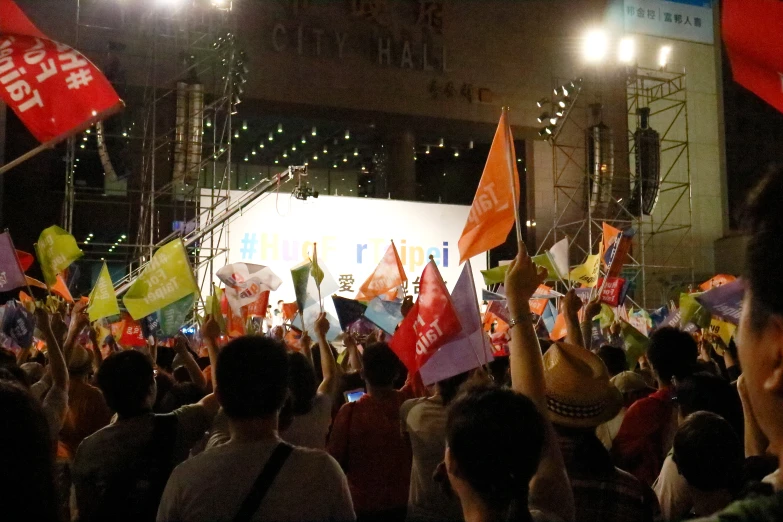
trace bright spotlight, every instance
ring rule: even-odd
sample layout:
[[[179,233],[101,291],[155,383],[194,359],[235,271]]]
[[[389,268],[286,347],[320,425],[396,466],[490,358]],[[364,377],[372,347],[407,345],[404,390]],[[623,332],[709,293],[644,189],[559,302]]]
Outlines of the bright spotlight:
[[[618,50],[618,59],[621,63],[626,64],[630,64],[634,63],[636,50],[635,47],[635,41],[629,37],[625,37],[620,40]]]
[[[605,31],[595,29],[588,32],[585,36],[583,42],[583,55],[586,61],[590,63],[598,63],[604,60],[607,55],[609,44],[609,40]]]
[[[672,47],[667,45],[660,48],[658,59],[659,66],[661,69],[665,69],[669,62],[671,55]]]
[[[544,113],[540,115],[537,119],[538,123],[542,123],[551,116],[549,114],[548,112],[544,112]]]

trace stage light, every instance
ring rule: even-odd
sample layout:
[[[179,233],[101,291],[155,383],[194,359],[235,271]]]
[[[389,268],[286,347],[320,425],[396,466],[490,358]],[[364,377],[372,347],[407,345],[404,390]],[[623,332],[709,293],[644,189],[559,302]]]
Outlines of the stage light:
[[[539,130],[538,134],[542,137],[547,136],[546,128],[542,128],[544,129]]]
[[[301,139],[301,143],[304,144],[306,143],[306,139],[304,135],[303,135]]]
[[[567,102],[565,100],[561,100],[558,102],[558,106],[561,108],[565,108],[567,106]]]
[[[536,104],[538,108],[542,108],[542,107],[550,102],[550,100],[546,98],[541,98]]]
[[[259,148],[264,149],[265,147],[265,145],[262,141],[259,146]]]
[[[275,164],[279,164],[279,160],[277,157],[274,161]]]
[[[659,66],[662,70],[666,68],[669,62],[671,55],[672,47],[668,45],[661,47],[659,52],[658,59]]]
[[[587,32],[583,41],[583,56],[588,63],[598,63],[603,61],[606,57],[609,44],[609,40],[606,32],[599,29],[594,29]]]
[[[206,118],[206,120],[205,124],[207,128],[211,128],[212,126],[212,122],[210,118]]]
[[[313,157],[313,160],[316,161],[318,160],[318,156],[316,153]]]
[[[553,126],[547,126],[545,129],[546,134],[548,135],[552,135],[554,131],[554,130]]]
[[[281,123],[279,123],[277,127],[277,132],[279,133],[283,133],[283,127]]]
[[[474,146],[474,140],[471,139],[469,142],[468,147],[469,150],[473,150]]]
[[[569,92],[566,85],[565,87],[565,85],[561,87],[561,90],[562,96],[567,98],[569,96]]]
[[[550,117],[550,115],[548,112],[544,112],[544,113],[540,115],[537,119],[537,120],[539,123],[543,123],[544,121]]]
[[[350,131],[347,129],[346,129],[344,137],[345,140],[350,140]]]
[[[242,129],[243,131],[247,131],[248,129],[248,124],[246,120],[244,120],[242,124]]]
[[[93,233],[89,233],[88,236],[90,238],[91,238],[95,235]]]
[[[91,133],[91,129],[89,128],[85,130],[86,135],[87,134],[90,134]]]
[[[343,162],[347,162],[348,161],[347,156],[344,155],[343,160]]]
[[[298,150],[297,149],[295,142],[294,144],[292,144],[291,150],[294,151]]]
[[[553,117],[549,119],[550,124],[552,125],[556,125],[558,121],[558,119],[557,117]]]
[[[288,156],[287,151],[284,151],[282,156],[284,157],[282,158],[287,158]]]
[[[636,55],[635,42],[633,38],[625,37],[620,40],[618,48],[618,59],[620,63],[627,64],[631,64],[634,62]]]
[[[454,157],[459,157],[460,153],[459,155],[459,150],[455,150],[454,155]]]
[[[268,139],[270,142],[274,140],[274,136],[272,132],[270,131],[268,135]]]
[[[358,148],[355,148],[353,154],[354,156],[358,156],[359,155],[359,151]]]
[[[239,139],[240,136],[239,131],[235,131],[234,136],[235,139]]]
[[[445,144],[444,138],[440,138],[438,147],[443,148]]]
[[[253,156],[257,155],[257,152],[254,148],[251,153]]]
[[[317,130],[315,126],[313,126],[311,131],[311,135],[314,136],[318,135],[317,134]]]
[[[338,166],[335,162],[333,165],[334,170],[335,169],[339,168],[338,167]]]
[[[425,154],[430,154],[431,150],[431,149],[430,145],[427,145],[425,150]]]
[[[323,151],[322,149],[323,154],[327,154],[328,152],[328,150],[326,146],[324,144]]]

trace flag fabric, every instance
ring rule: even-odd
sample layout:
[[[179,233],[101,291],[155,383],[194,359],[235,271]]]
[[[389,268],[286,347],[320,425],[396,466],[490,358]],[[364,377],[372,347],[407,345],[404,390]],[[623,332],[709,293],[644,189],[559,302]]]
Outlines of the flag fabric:
[[[593,288],[596,286],[599,276],[601,255],[588,255],[585,263],[574,268],[570,273],[569,278],[572,282],[580,284],[584,288]]]
[[[196,294],[190,294],[166,306],[158,312],[160,319],[160,328],[163,335],[168,337],[172,337],[176,335],[184,325],[188,317],[193,310],[196,299]]]
[[[5,292],[26,286],[24,271],[20,263],[10,235],[7,231],[0,235],[0,292]]]
[[[70,303],[74,303],[74,300],[62,276],[63,275],[58,274],[56,278],[56,282],[50,289],[52,293],[58,295]]]
[[[639,357],[646,353],[650,340],[625,320],[620,320],[620,328],[624,343],[624,347],[626,354],[626,358],[627,368],[634,368],[637,364]]]
[[[702,306],[698,299],[701,293],[695,293],[691,294],[683,293],[680,296],[679,306],[681,315],[680,321],[683,326],[691,322],[700,327],[708,327],[710,320],[710,312]]]
[[[227,309],[226,318],[226,332],[229,338],[237,338],[246,335],[247,312],[247,308],[241,308],[237,314],[233,308],[229,306]],[[226,288],[224,294],[225,297],[231,289]]]
[[[247,312],[248,317],[253,318],[262,318],[266,317],[270,294],[270,291],[263,291],[254,302],[246,306]]]
[[[703,293],[696,297],[697,301],[713,315],[732,324],[738,325],[742,307],[742,303],[744,295],[744,284],[742,278],[738,280],[725,284]]]
[[[388,334],[393,335],[397,327],[403,320],[401,309],[402,302],[392,301],[386,301],[377,296],[368,303],[367,307],[364,313],[364,317]]]
[[[161,338],[164,337],[161,327],[160,312],[158,311],[147,316],[138,321],[142,330],[142,334],[145,339],[151,337]]]
[[[700,285],[699,289],[703,291],[707,291],[712,289],[734,281],[737,279],[735,276],[723,274],[718,274]]]
[[[508,310],[507,303],[500,301],[492,301],[487,308],[487,313],[488,313],[507,324],[510,322],[510,314]]]
[[[547,273],[546,281],[554,282],[559,280],[557,273],[552,263],[550,256],[546,253],[541,254],[531,257],[531,259],[536,266],[540,269],[541,268],[546,269]]]
[[[462,328],[450,296],[435,263],[431,260],[425,267],[420,280],[419,295],[413,307],[408,313],[390,342],[390,346],[412,374],[416,373],[444,344],[461,332]]]
[[[311,267],[310,274],[315,282],[316,286],[320,289],[320,286],[325,276],[323,271],[320,267],[318,263],[317,254],[317,245],[315,242],[313,245],[313,254]]]
[[[540,316],[542,315],[548,303],[548,299],[530,299],[529,302],[530,309],[533,314]]]
[[[373,272],[362,285],[356,297],[356,300],[368,302],[377,297],[382,296],[388,300],[393,300],[401,296],[398,295],[398,289],[408,280],[393,240],[379,263]]]
[[[547,302],[546,308],[543,313],[541,317],[543,322],[546,329],[550,334],[554,331],[556,319],[558,315],[557,309],[551,302]]]
[[[505,301],[506,299],[505,295],[498,292],[494,292],[486,290],[487,289],[482,289],[482,301]]]
[[[469,259],[464,265],[462,272],[451,294],[451,299],[458,317],[462,330],[450,341],[446,343],[422,366],[420,371],[423,383],[428,385],[474,369],[493,360],[491,344],[484,334],[481,321],[480,310],[476,297],[476,291]]]
[[[604,278],[600,278],[598,281],[598,285],[601,289],[601,302],[605,303],[612,307],[620,306],[624,301],[628,285],[626,280],[618,277],[609,277],[604,284]]]
[[[569,243],[568,238],[564,238],[552,246],[547,253],[555,270],[558,277],[563,280],[567,279],[569,275]]]
[[[564,314],[559,312],[555,319],[554,323],[550,332],[550,339],[553,341],[559,341],[565,338],[567,334],[567,327]]]
[[[56,284],[56,276],[65,270],[75,261],[83,256],[83,252],[80,250],[74,237],[66,231],[58,226],[54,225],[42,231],[35,247],[38,259],[44,275],[44,280],[50,287]]]
[[[503,110],[469,214],[468,219],[458,243],[460,254],[460,263],[504,243],[515,222],[515,207],[519,204],[518,200],[520,192],[516,158],[511,130],[506,111]]]
[[[144,336],[141,325],[138,321],[134,320],[130,315],[124,315],[122,322],[119,344],[125,347],[141,347],[147,345],[147,341]]]
[[[504,283],[506,274],[509,266],[507,263],[506,265],[502,265],[486,270],[481,270],[482,275],[486,286],[490,286],[496,284],[500,284]]]
[[[42,143],[56,143],[121,109],[123,104],[110,83],[97,67],[79,52],[68,46],[51,40],[38,29],[11,0],[1,0],[0,5],[0,53],[3,61],[0,69],[9,79],[4,89],[0,89],[0,97],[16,114],[37,140]]]
[[[292,321],[296,315],[298,308],[298,304],[295,302],[291,303],[283,303],[282,309],[283,319],[287,321]]]
[[[564,294],[558,292],[554,290],[550,287],[542,284],[537,288],[532,297],[532,299],[551,299],[555,298],[564,297]]]
[[[362,318],[367,307],[368,306],[358,301],[349,299],[334,295],[333,294],[332,298],[341,329],[344,331],[348,330],[349,326],[353,323]]]
[[[199,289],[192,272],[185,248],[180,238],[176,239],[158,249],[143,272],[133,283],[123,298],[123,302],[128,311],[134,319],[143,317],[181,299],[190,294],[198,293]]]
[[[0,96],[7,105],[11,107],[32,134],[42,143],[55,143],[122,108],[121,101],[109,82],[98,68],[77,51],[66,45],[51,40],[38,30],[11,0],[3,0],[0,4],[0,17],[3,21],[0,48],[4,62],[0,69],[14,72],[13,82],[0,91]]]
[[[31,287],[34,287],[39,288],[43,290],[48,290],[48,288],[46,284],[40,281],[29,276],[25,276],[25,280],[27,285]]]
[[[25,308],[22,304],[15,301],[8,301],[5,306],[5,312],[3,316],[3,320],[2,331],[21,348],[27,348],[32,345],[35,325],[35,320],[33,314]]]
[[[604,222],[602,224],[602,254],[603,256],[602,261],[605,267],[609,266],[611,262],[611,257],[613,250],[613,246],[618,239],[622,232],[622,231]]]
[[[608,264],[607,277],[611,278],[619,276],[621,271],[627,260],[635,230],[631,228],[622,232],[616,239],[611,247],[610,251],[605,254],[605,260]]]
[[[306,306],[308,281],[310,277],[311,265],[311,261],[305,261],[291,269],[291,272],[298,308],[301,314]]]
[[[20,266],[23,272],[26,272],[33,264],[36,258],[32,254],[22,251],[16,250],[17,257],[19,261]]]
[[[107,317],[121,315],[113,285],[106,262],[104,263],[94,286],[90,294],[87,311],[91,322]]]
[[[601,328],[608,328],[614,322],[615,316],[614,312],[610,306],[604,303],[601,303],[601,311],[597,317]]]
[[[231,288],[236,291],[227,295],[236,312],[243,306],[249,305],[255,302],[263,292],[277,290],[283,281],[268,267],[262,265],[242,263],[234,263],[222,267],[215,275],[225,284],[227,289]]]
[[[783,89],[781,85],[781,72],[783,72],[783,59],[780,54],[779,38],[783,30],[783,5],[779,2],[767,0],[725,0],[722,5],[722,32],[735,81],[755,94],[783,113]]]
[[[221,333],[225,333],[227,329],[221,305],[223,298],[223,291],[213,283],[212,290],[212,295],[208,296],[205,304],[205,308],[207,312],[217,324]]]

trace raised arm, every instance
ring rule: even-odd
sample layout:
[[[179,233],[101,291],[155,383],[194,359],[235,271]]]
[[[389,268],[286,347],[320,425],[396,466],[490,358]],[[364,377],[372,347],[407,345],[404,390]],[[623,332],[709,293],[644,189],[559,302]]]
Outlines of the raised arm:
[[[538,470],[531,484],[530,497],[530,505],[557,515],[565,521],[573,521],[575,517],[573,494],[553,427],[547,416],[546,395],[546,387],[541,349],[533,327],[532,316],[528,302],[536,289],[546,277],[546,270],[539,272],[527,254],[525,245],[520,243],[518,257],[511,262],[506,277],[505,285],[510,315],[515,324],[511,329],[510,358],[512,389],[527,396],[536,404],[544,419],[546,432],[546,443]]]
[[[344,342],[348,355],[347,355],[349,364],[352,371],[361,372],[363,368],[362,359],[359,353],[357,344],[355,339],[350,335],[346,335]]]
[[[66,362],[60,345],[53,331],[51,320],[48,313],[42,308],[37,308],[35,312],[36,322],[39,330],[43,333],[47,346],[52,384],[67,391],[69,384],[69,377]],[[63,322],[59,317],[53,320]]]
[[[62,347],[63,352],[66,359],[70,358],[71,352],[75,343],[83,329],[89,324],[89,319],[86,312],[87,304],[79,301],[74,306],[71,312],[71,319],[66,338]]]
[[[573,289],[570,289],[562,300],[561,311],[564,315],[567,328],[566,342],[573,345],[586,347],[582,334],[579,321],[578,313],[582,306],[582,302]]]
[[[187,370],[193,383],[200,387],[202,390],[207,388],[207,384],[206,379],[198,364],[189,350],[189,344],[187,338],[182,334],[178,334],[176,339],[174,349],[181,358],[183,363]]]
[[[97,325],[93,325],[89,330],[90,337],[93,347],[93,368],[96,373],[98,371],[103,361],[103,359],[101,347],[101,343],[98,338],[99,333],[99,329]]]
[[[314,327],[317,341],[319,346],[321,366],[323,375],[323,380],[318,389],[319,392],[334,397],[337,390],[342,372],[337,364],[330,346],[327,341],[326,336],[330,326],[325,313],[320,313],[315,323]]]
[[[305,329],[302,334],[299,341],[302,353],[307,357],[311,364],[314,362],[312,354],[312,340],[309,335]]]
[[[597,295],[596,297],[589,301],[586,307],[584,316],[580,326],[584,343],[584,347],[589,350],[592,350],[592,338],[593,318],[601,312],[601,306],[600,295]]]
[[[207,315],[201,329],[201,334],[202,340],[207,348],[211,367],[213,388],[216,389],[216,373],[218,354],[218,340],[220,333],[220,329],[218,323],[213,319],[211,315]]]

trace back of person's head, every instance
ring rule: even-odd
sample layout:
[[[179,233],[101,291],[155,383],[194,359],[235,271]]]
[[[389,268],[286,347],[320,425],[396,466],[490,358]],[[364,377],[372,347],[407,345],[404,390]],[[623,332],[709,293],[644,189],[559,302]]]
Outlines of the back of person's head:
[[[735,491],[739,488],[743,462],[743,447],[736,433],[726,420],[713,413],[704,411],[691,414],[680,426],[673,441],[673,459],[677,465],[678,470],[691,487],[707,492],[725,489]]]
[[[140,352],[132,350],[127,350],[113,353],[102,362],[97,375],[97,384],[102,391],[108,406],[122,416],[130,416],[137,415],[150,409],[150,394],[156,391],[154,370],[151,362],[148,357]]]
[[[750,292],[750,323],[757,330],[761,330],[768,322],[772,315],[783,316],[783,285],[778,275],[783,262],[783,243],[780,239],[783,235],[783,215],[781,211],[780,198],[783,193],[783,168],[778,165],[771,169],[750,195],[745,209],[743,227],[750,236],[746,252],[744,280]]]
[[[20,367],[13,365],[15,366],[0,366],[0,380],[11,382],[19,385],[25,388],[30,388],[31,384],[29,377]]]
[[[678,382],[675,390],[677,403],[679,407],[681,417],[686,417],[696,412],[705,411],[718,415],[727,421],[741,439],[744,428],[744,420],[742,406],[737,390],[724,379],[707,372],[698,372]]]
[[[449,405],[457,395],[462,385],[467,381],[470,376],[470,372],[465,372],[437,382],[437,388],[443,402],[444,406]]]
[[[157,351],[157,358],[156,363],[158,367],[172,374],[174,370],[173,362],[177,354],[175,350],[171,348],[163,346],[158,346]]]
[[[219,354],[215,378],[217,395],[220,403],[228,417],[236,419],[267,418],[277,414],[282,407],[288,392],[289,359],[284,343],[271,338],[258,336],[248,336],[235,339],[228,343]]]
[[[162,398],[159,402],[159,404],[155,411],[158,413],[170,413],[186,405],[198,403],[206,394],[204,390],[193,382],[179,382],[174,384]]]
[[[43,377],[45,373],[45,369],[43,365],[37,362],[26,362],[21,365],[20,368],[27,376],[31,385],[37,382]]]
[[[621,348],[608,345],[603,345],[598,349],[596,353],[606,366],[611,378],[627,370],[627,363],[625,351]]]
[[[297,352],[291,352],[289,355],[289,370],[288,385],[292,400],[291,406],[293,415],[303,415],[307,413],[312,409],[317,392],[318,385],[316,379],[316,373],[313,365],[304,354]]]
[[[0,406],[4,419],[4,426],[0,433],[0,444],[4,449],[0,454],[0,489],[3,493],[3,520],[14,521],[31,521],[54,522],[58,520],[57,499],[55,492],[53,450],[48,425],[40,404],[23,388],[12,382],[0,380]]]
[[[537,470],[544,442],[544,420],[530,399],[508,389],[494,386],[472,388],[455,398],[448,411],[446,431],[448,472],[466,483],[491,510],[507,514],[509,520],[530,520],[527,502],[530,481]]]
[[[365,379],[370,385],[380,388],[385,388],[393,386],[395,380],[400,373],[400,362],[397,356],[386,343],[373,343],[366,347],[363,354],[363,371]]]
[[[667,384],[671,382],[673,378],[681,379],[691,375],[694,371],[698,355],[698,346],[691,335],[672,327],[664,327],[655,331],[650,337],[650,342],[647,352],[647,357],[649,361],[661,382]]]
[[[488,363],[490,374],[497,385],[502,386],[509,384],[509,376],[508,374],[510,366],[509,356],[496,356],[493,360]]]

